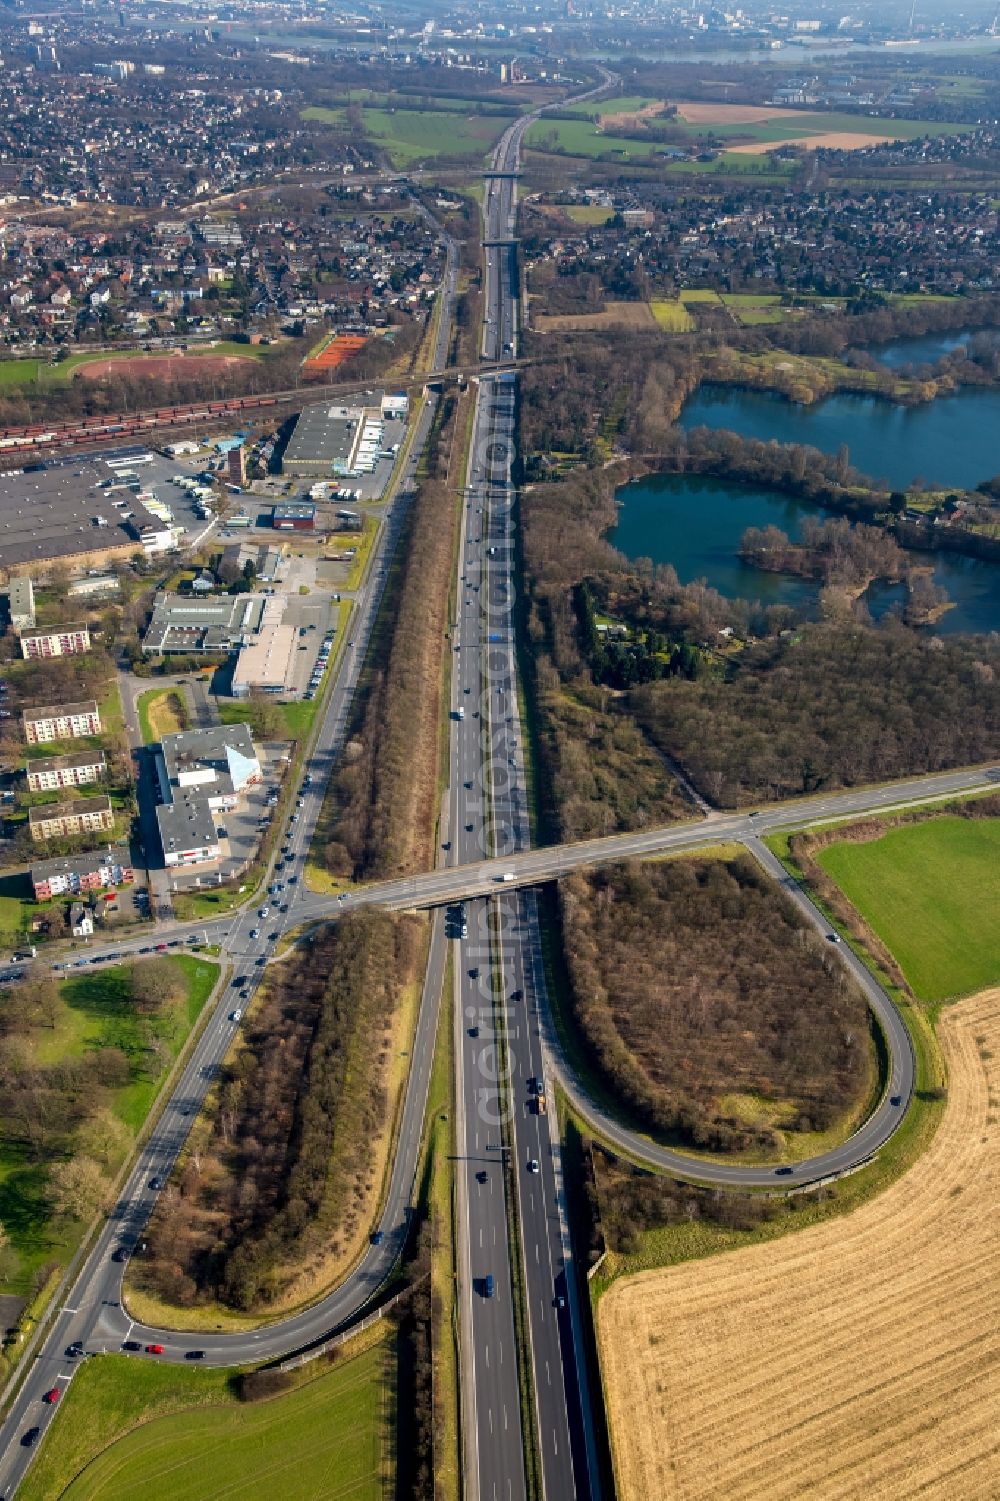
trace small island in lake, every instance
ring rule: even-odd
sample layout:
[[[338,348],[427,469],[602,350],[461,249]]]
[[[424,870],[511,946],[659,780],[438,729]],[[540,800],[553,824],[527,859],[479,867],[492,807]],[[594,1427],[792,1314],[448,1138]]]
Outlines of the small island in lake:
[[[821,584],[823,602],[832,609],[840,599],[847,604],[860,599],[874,582],[906,583],[907,593],[901,616],[910,625],[933,624],[951,605],[945,590],[933,582],[931,566],[916,563],[884,529],[861,524],[853,525],[841,518],[823,520],[806,516],[801,524],[799,541],[792,541],[784,531],[773,525],[745,530],[738,552],[743,561],[765,571],[815,579]]]

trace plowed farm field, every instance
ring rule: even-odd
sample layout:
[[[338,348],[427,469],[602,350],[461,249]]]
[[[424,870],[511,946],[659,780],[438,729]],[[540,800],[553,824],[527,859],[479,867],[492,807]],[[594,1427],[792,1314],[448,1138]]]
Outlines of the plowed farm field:
[[[938,1030],[949,1073],[948,1105],[928,1151],[898,1183],[851,1214],[773,1242],[620,1280],[598,1304],[598,1333],[621,1501],[873,1501],[900,1497],[955,1501],[1000,1497],[1000,1125],[1000,988],[960,1002],[944,1014]]]

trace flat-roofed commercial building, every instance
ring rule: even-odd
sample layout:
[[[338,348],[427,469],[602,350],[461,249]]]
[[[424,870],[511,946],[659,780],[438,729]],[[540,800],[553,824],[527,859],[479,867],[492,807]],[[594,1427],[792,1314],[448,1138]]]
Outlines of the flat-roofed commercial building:
[[[33,792],[57,790],[64,787],[85,785],[101,780],[106,770],[106,759],[102,751],[89,751],[65,756],[39,758],[27,763],[25,770],[29,790]]]
[[[22,656],[26,659],[50,658],[84,653],[90,650],[91,644],[90,632],[86,625],[68,625],[62,627],[22,632],[20,638]]]
[[[0,577],[9,580],[19,576],[46,578],[54,565],[74,575],[130,560],[135,554],[173,545],[175,534],[155,518],[119,474],[115,464],[103,456],[86,458],[78,455],[68,460],[51,459],[37,468],[0,474]]]
[[[273,508],[272,525],[275,530],[314,531],[317,506],[310,502],[277,503]]]
[[[364,408],[333,404],[317,403],[304,409],[300,414],[282,459],[282,472],[290,475],[325,476],[350,473],[361,434],[365,415]]]
[[[40,841],[58,837],[70,837],[94,831],[110,831],[114,825],[114,815],[110,800],[106,795],[82,798],[68,802],[43,805],[30,808],[28,816],[29,830],[33,840]]]
[[[297,632],[292,625],[276,624],[267,627],[249,644],[240,651],[232,682],[232,693],[235,698],[245,699],[255,690],[276,695],[291,690]]]
[[[25,710],[21,716],[26,742],[38,744],[99,734],[101,730],[100,712],[96,701],[91,701]]]
[[[261,779],[261,767],[248,726],[240,724],[191,730],[163,738],[155,762],[163,800],[156,813],[166,866],[193,865],[219,859],[221,849],[215,814],[237,808],[241,794]]]
[[[194,729],[162,737],[157,765],[162,765],[161,783],[166,780],[165,791],[199,789],[210,801],[214,809],[227,810],[236,806],[239,794],[261,779],[261,767],[249,728],[244,723]]]
[[[153,614],[143,642],[143,651],[146,655],[189,654],[226,654],[239,648],[259,630],[267,596],[260,594],[225,595],[202,598],[160,593],[155,599]]]
[[[221,854],[220,837],[217,830],[215,816],[206,798],[198,793],[180,791],[171,803],[159,806],[156,811],[165,864],[168,868],[206,863],[218,860]]]
[[[65,894],[73,895],[131,883],[135,876],[126,852],[109,848],[73,856],[52,858],[33,865],[30,874],[35,900],[44,901]]]

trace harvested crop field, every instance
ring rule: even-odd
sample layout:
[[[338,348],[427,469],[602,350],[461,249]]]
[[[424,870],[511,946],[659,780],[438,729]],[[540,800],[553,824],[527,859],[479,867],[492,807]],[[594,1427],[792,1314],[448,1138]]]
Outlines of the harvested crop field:
[[[665,101],[653,101],[636,109],[601,115],[600,127],[603,131],[612,133],[623,128],[630,129],[656,118],[667,107]]]
[[[764,141],[728,146],[728,150],[735,154],[758,155],[774,150],[779,145],[783,147],[796,146],[809,150],[822,148],[844,150],[854,150],[885,143],[897,139],[891,135],[877,135],[851,132],[833,131],[808,136],[787,138],[779,142]]]
[[[1000,1087],[1000,990],[994,989],[960,1003],[945,1014],[938,1030],[949,1074],[949,1103],[929,1150],[899,1182],[852,1214],[780,1240],[618,1281],[598,1305],[598,1334],[621,1501],[717,1501],[853,1501],[916,1495],[941,1501],[996,1496],[1000,1464],[1000,1332],[995,1313],[1000,1295],[1000,1132],[993,1112]]]
[[[711,125],[754,124],[791,116],[800,112],[795,109],[704,101],[678,101],[676,105],[678,114],[686,123]]]
[[[537,314],[531,319],[538,332],[599,331],[605,329],[616,328],[648,330],[657,327],[657,322],[648,304],[641,302],[608,302],[603,310],[580,314]]]
[[[208,377],[226,372],[239,365],[255,362],[252,357],[199,355],[187,357],[182,353],[95,360],[80,364],[73,377],[95,382],[111,377],[144,377],[158,379],[168,379],[178,376],[194,375]]]

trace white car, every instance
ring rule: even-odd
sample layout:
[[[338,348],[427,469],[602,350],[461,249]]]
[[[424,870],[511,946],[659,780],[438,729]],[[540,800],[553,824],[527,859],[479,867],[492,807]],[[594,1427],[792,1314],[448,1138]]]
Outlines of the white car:
[[[249,935],[252,940],[256,940],[260,935],[260,929],[256,927],[250,930],[250,935]]]
[[[533,1174],[537,1174],[540,1170],[539,1163],[536,1159],[531,1159],[528,1164],[528,1171]]]
[[[261,919],[266,919],[269,914],[269,907],[265,905],[259,911],[259,915]]]
[[[238,1009],[231,1012],[229,1018],[231,1022],[236,1023],[240,1022],[243,1014],[242,1010]]]

